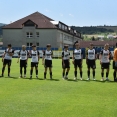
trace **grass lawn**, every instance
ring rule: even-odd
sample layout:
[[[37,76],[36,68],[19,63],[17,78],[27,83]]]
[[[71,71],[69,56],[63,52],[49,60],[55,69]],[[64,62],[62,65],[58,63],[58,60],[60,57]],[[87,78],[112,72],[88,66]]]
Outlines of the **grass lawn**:
[[[26,79],[22,78],[23,79],[19,78],[19,64],[16,63],[17,59],[13,59],[12,61],[11,72],[11,78],[7,78],[7,69],[6,67],[4,78],[0,77],[0,117],[117,117],[117,83],[113,82],[113,70],[111,65],[110,68],[110,72],[109,77],[111,81],[112,82],[100,82],[101,77],[100,70],[100,65],[98,60],[97,62],[96,77],[96,81],[92,81],[92,73],[91,75],[91,79],[90,81],[86,81],[87,77],[87,67],[84,59],[83,68],[83,75],[84,81],[79,81],[81,80],[75,81],[73,80],[74,76],[74,71],[72,63],[71,65],[71,69],[69,75],[69,80],[63,80],[62,77],[61,60],[57,59],[53,59],[53,80],[49,80],[49,74],[47,74],[47,80],[43,80],[43,73],[44,69],[40,60],[39,69],[39,79],[36,79],[35,74],[35,72],[33,72],[33,79],[29,81],[30,63],[30,59],[28,64],[27,73],[27,77]],[[1,70],[2,68],[2,62],[1,64]]]

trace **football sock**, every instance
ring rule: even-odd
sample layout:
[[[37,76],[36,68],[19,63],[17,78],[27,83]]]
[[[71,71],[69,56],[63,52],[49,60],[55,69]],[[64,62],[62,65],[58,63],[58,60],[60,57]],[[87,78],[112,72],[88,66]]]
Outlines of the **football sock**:
[[[77,76],[77,71],[74,71],[74,74],[76,78]]]
[[[80,76],[82,79],[82,72],[80,72]]]
[[[24,75],[26,75],[26,67],[24,67]]]
[[[52,76],[52,72],[50,72],[50,76]]]
[[[2,70],[2,76],[4,73],[5,67],[3,67]]]
[[[33,70],[30,70],[30,74],[32,77]]]
[[[104,76],[104,73],[102,71],[101,75],[103,79]]]
[[[93,78],[95,78],[95,71],[93,71]]]
[[[63,71],[63,78],[65,74]]]
[[[38,70],[36,70],[36,75],[38,75]]]
[[[22,77],[22,67],[20,67],[20,74]]]
[[[8,76],[10,73],[10,67],[8,67]]]
[[[116,77],[116,71],[114,71],[113,74],[114,80]]]
[[[66,72],[66,77],[68,74],[68,72]]]
[[[90,75],[90,71],[87,71],[88,77],[89,79]]]
[[[106,72],[106,78],[108,78],[108,74],[110,73]]]

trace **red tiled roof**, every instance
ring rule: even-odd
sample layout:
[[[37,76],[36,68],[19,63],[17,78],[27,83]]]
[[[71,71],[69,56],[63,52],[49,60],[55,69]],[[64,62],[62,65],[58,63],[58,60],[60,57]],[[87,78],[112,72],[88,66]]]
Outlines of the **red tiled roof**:
[[[80,43],[80,47],[85,48],[89,47],[89,44],[92,43],[94,44],[92,45],[99,47],[103,47],[107,42],[109,45],[110,46],[115,46],[115,45],[117,42],[117,40],[112,40],[114,41],[81,41]]]
[[[52,19],[38,12],[36,12],[32,14],[21,19],[14,22],[10,24],[5,26],[4,28],[3,26],[3,29],[7,29],[12,28],[10,29],[15,28],[22,28],[22,24],[26,22],[28,20],[30,20],[34,22],[37,26],[37,28],[58,28],[49,21],[54,21]]]

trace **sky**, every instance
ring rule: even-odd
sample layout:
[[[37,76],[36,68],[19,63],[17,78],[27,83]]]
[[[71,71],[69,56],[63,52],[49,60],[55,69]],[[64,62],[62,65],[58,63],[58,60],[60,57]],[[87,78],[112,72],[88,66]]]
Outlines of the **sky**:
[[[117,27],[117,0],[0,0],[0,23],[3,23],[8,24],[11,22],[13,22],[31,14],[38,11],[39,12],[47,16],[56,21],[60,21],[70,26],[90,26],[109,25],[116,25]]]

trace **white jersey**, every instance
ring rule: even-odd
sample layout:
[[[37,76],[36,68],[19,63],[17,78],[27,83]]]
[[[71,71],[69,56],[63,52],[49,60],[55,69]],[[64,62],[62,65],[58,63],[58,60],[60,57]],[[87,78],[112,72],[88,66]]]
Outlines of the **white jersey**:
[[[28,55],[28,51],[26,50],[22,51],[24,50],[20,50],[19,52],[20,60],[27,60]]]
[[[67,49],[67,51],[63,51],[62,54],[63,60],[69,60],[70,58],[70,53]]]
[[[76,48],[73,53],[74,54],[74,58],[77,60],[82,59],[82,50],[80,49],[77,50]]]
[[[8,54],[10,53],[14,53],[14,50],[12,49],[8,50],[10,49],[6,49],[5,51],[6,53],[4,59],[6,59],[11,60],[12,58],[13,57]]]
[[[110,51],[108,50],[103,50],[99,53],[102,55],[101,60],[102,63],[109,63],[109,57]]]
[[[96,53],[95,49],[89,49],[87,53],[88,55],[88,59],[90,60],[94,60],[95,58]]]
[[[45,50],[43,54],[45,56],[45,60],[52,60],[52,54],[53,54],[52,50],[47,51],[49,50]]]
[[[31,62],[38,62],[38,60],[39,52],[37,50],[33,51],[35,50],[31,50]]]

